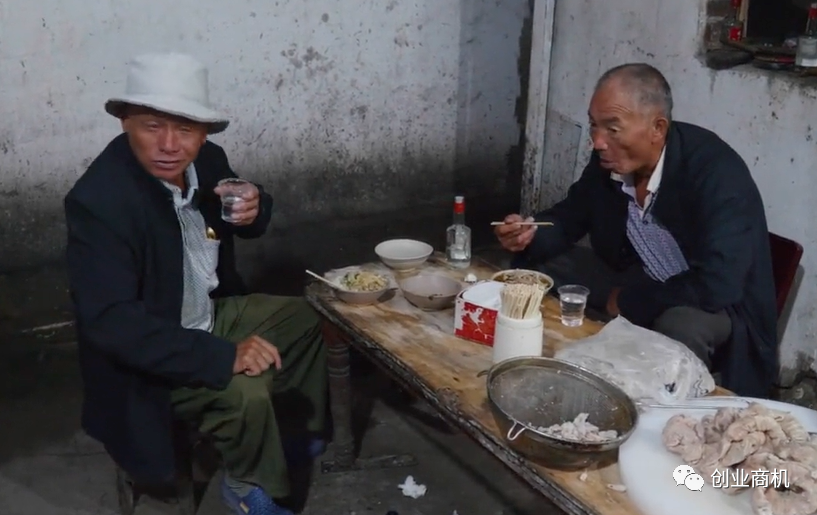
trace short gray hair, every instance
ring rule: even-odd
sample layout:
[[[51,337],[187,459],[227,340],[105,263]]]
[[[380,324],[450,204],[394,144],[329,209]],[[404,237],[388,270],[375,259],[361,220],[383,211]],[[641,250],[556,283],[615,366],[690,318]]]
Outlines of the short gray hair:
[[[644,63],[627,63],[610,69],[603,74],[597,82],[595,89],[597,91],[603,86],[612,80],[618,80],[630,90],[639,106],[650,106],[658,108],[667,120],[671,122],[672,116],[673,102],[671,89],[669,83],[660,71],[651,65]]]

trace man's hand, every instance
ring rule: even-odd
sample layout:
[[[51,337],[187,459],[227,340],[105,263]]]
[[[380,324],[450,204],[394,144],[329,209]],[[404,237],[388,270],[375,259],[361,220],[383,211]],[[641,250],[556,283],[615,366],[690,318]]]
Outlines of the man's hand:
[[[531,217],[524,219],[519,214],[510,214],[504,220],[505,224],[496,226],[494,232],[503,248],[512,252],[519,252],[525,249],[531,243],[538,226],[523,226],[518,224],[521,222],[531,222],[535,220]]]
[[[280,370],[281,366],[281,359],[277,348],[257,335],[254,335],[249,337],[237,344],[236,358],[234,363],[233,372],[235,374],[243,373],[249,376],[257,376],[274,365],[276,370]]]
[[[606,309],[610,316],[619,316],[620,312],[618,306],[617,301],[620,290],[620,288],[613,288],[608,298]]]
[[[232,206],[231,216],[232,220],[231,223],[238,226],[243,226],[251,224],[256,218],[259,212],[259,192],[256,186],[251,183],[246,183],[246,191],[241,192],[242,201],[234,203]],[[225,193],[227,188],[224,186],[218,186],[213,190],[217,195],[221,196]]]

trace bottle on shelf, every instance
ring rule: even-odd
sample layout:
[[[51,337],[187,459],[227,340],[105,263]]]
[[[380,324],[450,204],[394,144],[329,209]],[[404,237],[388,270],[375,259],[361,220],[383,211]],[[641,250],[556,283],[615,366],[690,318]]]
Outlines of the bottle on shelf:
[[[723,26],[721,35],[723,40],[729,42],[740,42],[743,38],[743,23],[740,19],[741,4],[741,0],[731,0],[731,9],[730,13],[723,21]]]
[[[446,258],[450,266],[457,268],[466,268],[470,266],[471,260],[471,230],[465,223],[465,204],[463,196],[456,196],[454,201],[453,218],[453,224],[447,228]]]
[[[798,42],[795,61],[795,65],[799,68],[804,69],[812,69],[817,67],[817,2],[813,2],[810,6],[806,28],[804,33],[798,38]]]

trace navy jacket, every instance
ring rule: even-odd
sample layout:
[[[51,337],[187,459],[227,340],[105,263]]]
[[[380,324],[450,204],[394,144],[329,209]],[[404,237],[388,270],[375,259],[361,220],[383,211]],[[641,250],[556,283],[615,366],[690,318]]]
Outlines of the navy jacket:
[[[724,386],[741,395],[767,397],[777,377],[776,301],[768,233],[763,201],[744,161],[731,147],[711,131],[687,123],[673,122],[669,128],[662,180],[652,213],[675,237],[691,269],[660,284],[643,274],[641,279],[621,289],[617,302],[622,316],[641,326],[650,327],[656,318],[671,307],[690,306],[709,312],[727,311],[732,322],[732,338],[722,350],[719,368]],[[614,269],[623,270],[638,259],[625,233],[629,198],[621,189],[621,183],[612,179],[609,171],[601,168],[598,155],[594,152],[580,179],[571,186],[565,199],[536,216],[537,221],[552,221],[555,227],[540,228],[526,254],[528,259],[539,261],[551,258],[565,251],[588,233],[594,252]]]
[[[172,477],[175,469],[171,432],[172,412],[169,394],[174,387],[199,385],[222,390],[231,379],[236,346],[205,331],[184,329],[180,324],[183,292],[182,239],[170,191],[139,165],[124,133],[113,140],[82,175],[64,199],[68,233],[67,263],[79,341],[79,356],[84,388],[82,424],[89,435],[102,442],[114,460],[135,478],[145,481],[163,481]],[[220,220],[220,200],[213,190],[220,179],[235,176],[221,147],[208,141],[201,149],[195,163],[199,181],[199,210],[221,241],[218,269],[220,284],[213,296],[226,296],[246,293],[235,266],[233,235],[252,239],[264,233],[271,219],[272,197],[261,188],[260,214],[251,226],[237,227]]]

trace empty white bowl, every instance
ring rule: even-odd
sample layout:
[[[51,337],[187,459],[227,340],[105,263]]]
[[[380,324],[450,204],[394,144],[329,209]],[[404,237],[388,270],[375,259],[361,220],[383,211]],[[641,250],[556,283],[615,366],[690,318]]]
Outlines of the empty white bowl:
[[[393,269],[400,270],[407,270],[416,268],[426,262],[429,257],[433,252],[433,247],[426,243],[420,241],[408,239],[394,239],[382,242],[375,247],[375,252],[384,264]]]

